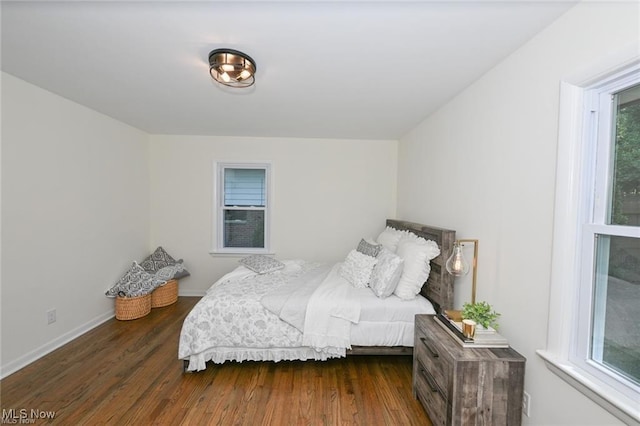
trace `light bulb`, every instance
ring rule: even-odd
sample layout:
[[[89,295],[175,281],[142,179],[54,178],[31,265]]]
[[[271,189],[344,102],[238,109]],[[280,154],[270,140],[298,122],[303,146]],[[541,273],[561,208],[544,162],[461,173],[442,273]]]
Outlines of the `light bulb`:
[[[228,82],[231,80],[229,74],[225,72],[224,72],[220,74],[220,78],[221,77],[223,81]]]
[[[462,276],[466,275],[469,271],[470,266],[464,257],[461,244],[455,242],[451,255],[447,261],[445,266],[447,270],[451,275],[456,276]]]

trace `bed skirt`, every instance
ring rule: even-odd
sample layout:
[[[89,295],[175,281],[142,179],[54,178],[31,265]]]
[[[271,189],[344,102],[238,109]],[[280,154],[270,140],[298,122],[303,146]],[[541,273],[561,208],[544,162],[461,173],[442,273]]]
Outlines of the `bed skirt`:
[[[320,352],[311,347],[283,348],[228,348],[222,347],[202,353],[193,355],[183,361],[188,362],[187,371],[197,371],[204,370],[208,361],[219,364],[229,361],[243,362],[244,361],[271,361],[276,362],[283,361],[300,360],[304,361],[309,360],[325,361],[326,359],[346,357],[346,350],[342,349],[330,354],[325,352]]]

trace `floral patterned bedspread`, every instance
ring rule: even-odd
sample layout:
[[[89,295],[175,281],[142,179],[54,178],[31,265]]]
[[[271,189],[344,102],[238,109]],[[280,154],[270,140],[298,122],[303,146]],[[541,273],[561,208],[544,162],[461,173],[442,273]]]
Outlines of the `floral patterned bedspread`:
[[[264,295],[304,275],[326,266],[320,263],[300,261],[289,261],[286,268],[276,272],[261,275],[245,272],[227,274],[212,286],[207,293],[194,307],[184,321],[180,337],[178,355],[179,359],[190,360],[189,370],[204,370],[206,361],[223,362],[227,360],[272,360],[277,361],[281,359],[325,359],[332,356],[313,353],[311,348],[289,352],[285,348],[302,348],[303,333],[263,307],[260,300]]]

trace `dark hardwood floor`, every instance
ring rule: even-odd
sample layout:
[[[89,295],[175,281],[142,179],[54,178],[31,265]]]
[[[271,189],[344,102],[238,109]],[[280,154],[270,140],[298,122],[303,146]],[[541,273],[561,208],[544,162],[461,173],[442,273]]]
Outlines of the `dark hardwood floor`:
[[[132,321],[111,320],[17,372],[0,381],[0,407],[5,417],[11,414],[19,418],[22,412],[31,419],[31,410],[55,413],[53,420],[37,419],[34,424],[91,425],[176,425],[180,424],[293,425],[432,425],[418,401],[413,398],[411,386],[411,356],[355,356],[323,362],[255,362],[212,364],[203,372],[183,374],[181,361],[177,359],[178,339],[183,319],[199,298],[181,297],[175,305],[155,309],[146,317]]]

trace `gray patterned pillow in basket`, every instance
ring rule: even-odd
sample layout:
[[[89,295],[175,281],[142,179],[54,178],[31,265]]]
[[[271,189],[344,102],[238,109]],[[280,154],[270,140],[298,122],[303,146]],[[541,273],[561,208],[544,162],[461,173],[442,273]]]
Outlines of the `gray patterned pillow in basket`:
[[[175,264],[166,266],[158,270],[154,275],[156,279],[164,280],[169,281],[173,279],[177,279],[176,277],[180,276],[185,269],[184,268],[182,259]]]
[[[163,247],[159,246],[154,252],[145,259],[140,264],[145,271],[150,274],[153,275],[162,269],[171,266],[182,263],[182,259],[176,261],[173,257],[169,255]],[[169,277],[169,279],[179,279],[190,275],[190,274],[183,265],[181,268],[176,268],[175,276]]]
[[[130,269],[118,280],[114,286],[107,290],[105,294],[109,297],[115,297],[119,295],[126,297],[135,297],[149,294],[159,286],[166,283],[166,280],[157,279],[152,275],[146,272],[138,263],[134,261]]]

